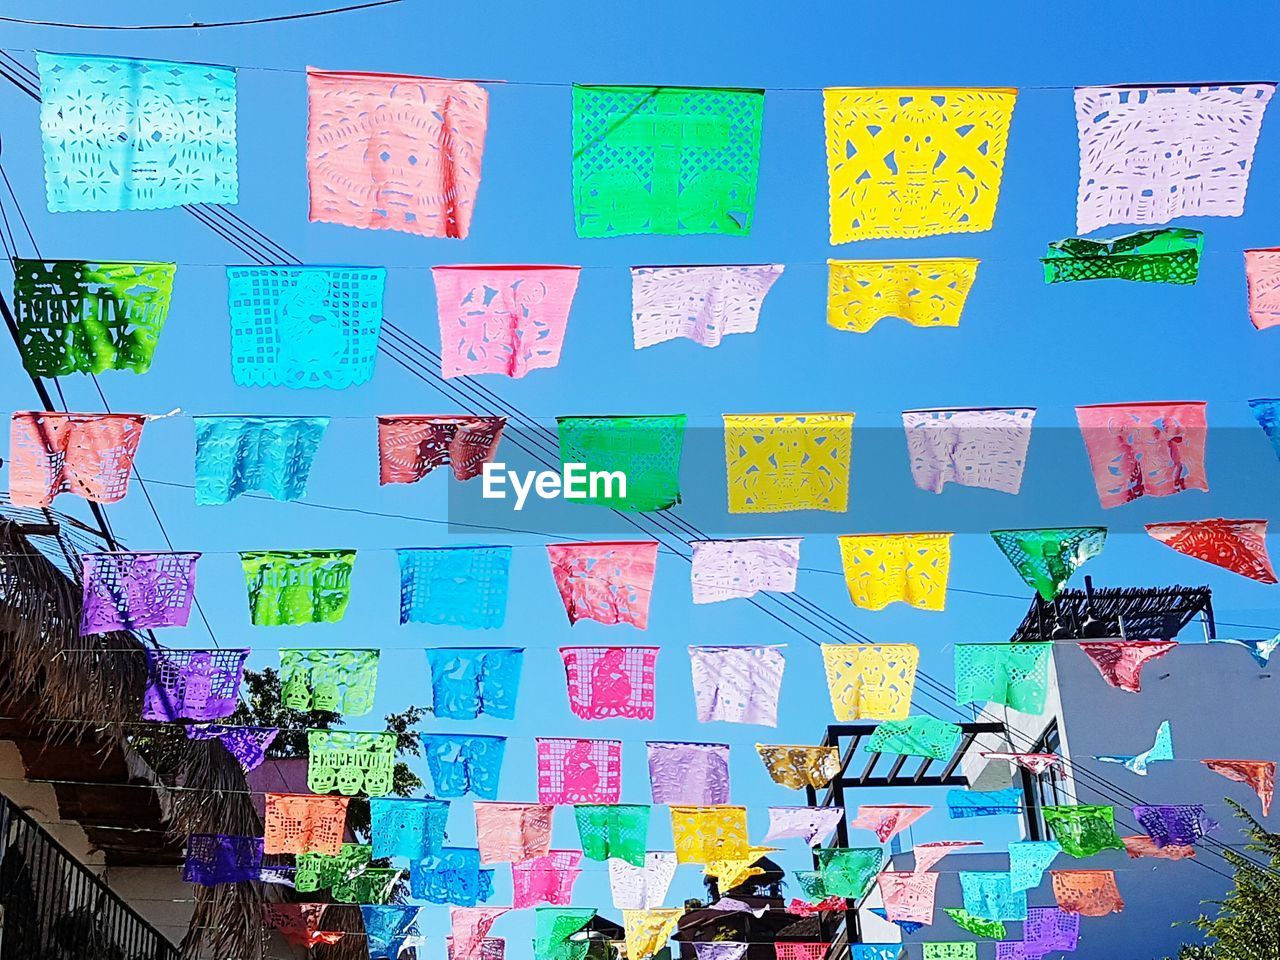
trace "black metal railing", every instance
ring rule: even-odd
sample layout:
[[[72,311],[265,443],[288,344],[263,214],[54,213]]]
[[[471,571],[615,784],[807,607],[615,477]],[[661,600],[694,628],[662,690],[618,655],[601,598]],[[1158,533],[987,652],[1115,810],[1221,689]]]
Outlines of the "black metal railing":
[[[179,960],[179,950],[28,815],[6,797],[0,796],[0,937],[0,960]]]

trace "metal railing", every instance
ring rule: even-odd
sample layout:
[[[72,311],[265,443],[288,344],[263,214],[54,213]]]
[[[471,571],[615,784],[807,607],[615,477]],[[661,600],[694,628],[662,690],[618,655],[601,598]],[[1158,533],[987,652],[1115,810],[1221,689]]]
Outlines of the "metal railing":
[[[179,950],[7,797],[0,796],[0,919],[0,960],[179,960]]]

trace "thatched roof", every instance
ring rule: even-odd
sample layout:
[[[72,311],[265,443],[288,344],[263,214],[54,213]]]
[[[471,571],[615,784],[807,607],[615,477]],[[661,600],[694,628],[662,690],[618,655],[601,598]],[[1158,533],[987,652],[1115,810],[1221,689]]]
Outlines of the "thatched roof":
[[[8,506],[0,506],[0,717],[0,736],[17,741],[31,778],[68,781],[57,792],[63,815],[81,820],[92,841],[105,852],[109,862],[174,864],[191,833],[260,834],[263,826],[251,803],[245,778],[237,762],[215,741],[188,741],[179,728],[156,725],[154,731],[137,726],[146,678],[145,649],[152,639],[126,632],[81,637],[79,629],[81,602],[77,553],[102,546],[85,541],[84,528],[71,518],[42,511],[36,518]],[[187,957],[210,956],[248,960],[263,955],[262,892],[260,884],[238,884],[212,889],[193,887],[197,903],[183,951]],[[29,537],[23,528],[33,523],[57,523],[57,533]],[[136,835],[115,828],[124,816],[144,829]]]

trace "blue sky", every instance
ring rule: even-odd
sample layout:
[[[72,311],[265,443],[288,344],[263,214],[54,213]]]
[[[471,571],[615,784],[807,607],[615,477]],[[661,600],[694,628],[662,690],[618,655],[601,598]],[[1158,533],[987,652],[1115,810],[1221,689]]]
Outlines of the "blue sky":
[[[1006,640],[1030,595],[985,534],[956,535],[946,612],[855,610],[843,590],[834,531],[969,529],[1003,494],[949,488],[940,498],[911,488],[899,411],[915,407],[1000,404],[1039,407],[1026,476],[1027,527],[1099,520],[1084,452],[1073,427],[1075,403],[1169,399],[1208,399],[1211,427],[1239,427],[1242,456],[1207,464],[1214,492],[1128,505],[1104,518],[1133,530],[1144,521],[1269,514],[1280,470],[1244,401],[1277,394],[1275,334],[1255,333],[1246,316],[1241,249],[1272,245],[1280,191],[1280,119],[1264,124],[1244,218],[1180,222],[1206,231],[1201,279],[1193,288],[1105,283],[1044,286],[1037,260],[1047,242],[1073,234],[1077,155],[1070,86],[1085,83],[1270,79],[1279,12],[1217,19],[1204,5],[1170,1],[1144,20],[1118,16],[1114,4],[1076,3],[1065,18],[1025,5],[815,3],[802,9],[751,2],[650,3],[627,10],[601,3],[436,5],[415,1],[363,14],[240,29],[115,34],[5,26],[0,44],[31,65],[35,49],[203,61],[239,65],[240,215],[308,262],[387,265],[386,315],[432,347],[439,346],[429,266],[450,263],[570,263],[584,266],[560,367],[515,381],[486,376],[484,385],[546,423],[559,414],[686,412],[692,430],[717,430],[721,412],[856,410],[850,513],[811,535],[802,548],[802,593],[876,641],[919,644],[924,670],[950,685],[954,643]],[[100,377],[113,410],[186,414],[147,426],[138,466],[176,548],[202,550],[199,596],[220,644],[254,647],[253,666],[275,665],[280,645],[380,646],[385,651],[376,714],[430,699],[423,647],[438,644],[522,645],[528,649],[517,723],[427,724],[510,734],[502,798],[533,800],[534,735],[624,738],[624,801],[648,802],[645,739],[701,739],[731,743],[734,801],[750,804],[753,835],[764,835],[767,805],[804,802],[766,777],[752,744],[816,742],[830,717],[818,649],[744,602],[693,607],[683,560],[660,558],[649,631],[566,622],[538,536],[490,539],[516,543],[507,626],[485,634],[399,623],[395,547],[470,541],[444,530],[449,481],[443,471],[414,486],[378,488],[374,414],[465,412],[383,357],[372,383],[337,393],[238,388],[231,380],[223,266],[245,258],[182,211],[52,215],[45,212],[36,104],[0,83],[1,159],[45,257],[179,261],[173,308],[150,374]],[[750,237],[576,239],[570,195],[570,82],[762,86],[768,91],[756,217]],[[470,238],[460,242],[307,223],[305,66],[517,81],[492,84],[484,176]],[[828,246],[821,94],[822,85],[1020,86],[994,229],[981,234]],[[313,470],[307,502],[391,517],[245,499],[224,507],[193,506],[191,413],[325,414],[334,418]],[[755,335],[730,337],[714,351],[680,340],[637,352],[631,346],[629,264],[784,262]],[[885,320],[868,336],[837,332],[824,323],[827,257],[975,256],[984,261],[958,330],[922,330]],[[352,605],[343,623],[296,628],[250,628],[236,550],[335,546],[359,548]],[[696,726],[685,647],[689,642],[790,643],[779,728]],[[568,712],[558,645],[627,642],[660,644],[657,721],[583,723]],[[1222,622],[1280,626],[1274,592],[1129,533],[1115,535],[1089,570],[1100,585],[1208,583]],[[128,4],[127,11],[71,0],[58,5],[58,18],[147,22],[263,15],[261,4]],[[109,512],[116,531],[132,549],[163,549],[164,540],[139,488]],[[688,503],[709,535],[726,533],[721,464],[684,483],[712,502]],[[37,403],[13,351],[0,351],[0,408],[29,409]],[[575,902],[610,909],[604,865],[588,862]],[[916,826],[916,840],[970,837],[972,822],[951,825],[941,808]],[[69,378],[62,385],[72,410],[102,409],[89,380]],[[208,644],[197,618],[162,638],[175,646]],[[450,825],[454,842],[470,842],[469,803],[457,802]],[[496,931],[518,942],[531,932],[531,915],[504,918]],[[682,868],[668,903],[699,891],[697,871]],[[570,811],[559,811],[554,846],[577,845]],[[768,532],[809,531],[810,515],[760,523]],[[665,811],[656,810],[649,845],[670,849]],[[556,529],[564,537],[595,534],[595,509],[583,508],[581,526]],[[869,794],[866,802],[944,802],[943,796]],[[785,841],[784,866],[808,867],[800,841]],[[11,14],[46,17],[46,6],[25,0]],[[509,902],[509,875],[500,867],[496,902]],[[445,914],[433,908],[425,932],[440,936]],[[1224,627],[1222,633],[1261,637],[1268,630]]]

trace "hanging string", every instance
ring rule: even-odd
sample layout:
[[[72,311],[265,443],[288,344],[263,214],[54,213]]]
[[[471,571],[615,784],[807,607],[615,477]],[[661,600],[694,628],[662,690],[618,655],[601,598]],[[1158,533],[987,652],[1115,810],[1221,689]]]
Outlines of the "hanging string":
[[[854,86],[835,84],[824,86],[757,86],[738,84],[628,83],[629,86],[646,86],[656,88],[693,88],[757,90],[767,93],[808,94],[822,93],[827,90],[852,89],[885,89],[958,90],[1013,89],[1019,94],[1027,92],[1073,92],[1084,87],[1103,86],[1131,86],[1135,84],[1099,81],[1091,83],[1063,84],[1024,84],[1014,87],[999,84],[961,85],[942,83],[929,85],[882,83],[867,83]],[[454,77],[449,79],[459,82],[531,88],[571,89],[577,86],[609,84],[584,84],[580,82],[471,77]],[[1274,81],[1182,81],[1176,82],[1141,84],[1135,86],[1163,89],[1182,87],[1233,86],[1251,83],[1270,83]],[[282,73],[299,75],[308,73],[305,68],[284,67],[247,64],[212,64],[244,71]],[[0,49],[12,53],[37,53],[37,49],[9,46]],[[42,25],[37,22],[0,18],[12,22]],[[155,27],[151,29],[190,28],[190,24],[171,27]],[[76,26],[68,24],[43,24],[53,26]],[[108,27],[85,27],[89,29],[112,29]],[[400,0],[383,0],[383,2],[400,2]],[[204,24],[203,26],[218,26],[222,24]]]
[[[381,417],[392,419],[403,417],[472,417],[478,419],[492,415],[462,411],[408,412],[359,415],[335,415],[308,413],[257,413],[189,412],[179,411],[160,414],[142,414],[149,422],[162,420],[191,421],[199,419],[242,418],[252,420],[268,420],[323,419],[331,422],[374,423]],[[842,412],[855,416],[855,435],[865,435],[868,430],[890,430],[896,433],[905,428],[896,423],[857,426],[857,418],[899,417],[904,413],[1026,410],[1049,411],[1062,408],[1008,404],[1000,406],[943,406],[930,408],[918,407],[899,409],[859,407]],[[560,419],[645,419],[653,414],[563,414],[527,413],[526,419],[537,426],[536,430],[523,431],[518,426],[501,438],[519,447],[518,441],[537,439],[559,445],[557,428]],[[753,411],[679,411],[686,419],[686,428],[705,424],[719,431],[723,426],[725,417],[741,416],[768,417],[777,414]],[[1217,406],[1244,405],[1257,398],[1208,398],[1195,401]],[[1042,426],[1040,430],[1077,432],[1077,426],[1064,424]],[[1252,421],[1246,424],[1219,428],[1253,433],[1257,425]],[[17,413],[46,412],[16,409],[0,411],[0,416]],[[789,415],[804,415],[804,411],[794,412],[787,410]],[[563,465],[558,462],[553,466],[558,469]]]
[[[775,263],[789,270],[796,268],[828,268],[834,264],[887,263],[915,264],[928,261],[965,260],[977,260],[979,264],[996,263],[1018,263],[1038,271],[1041,263],[1040,257],[998,257],[957,255],[953,257],[873,257],[867,258],[837,257],[821,260],[782,260],[727,263],[722,262],[651,264],[538,264],[534,266],[557,266],[572,267],[584,271],[630,272],[639,269],[664,269],[685,267],[766,266]],[[390,271],[428,272],[438,268],[448,269],[460,265],[451,263],[429,264],[381,264],[346,264],[351,267],[363,266],[376,267]],[[270,266],[265,264],[241,264],[200,261],[167,260],[161,262],[174,264],[179,267],[223,270],[234,267],[255,266]],[[1204,250],[1200,259],[1225,257],[1240,258],[1252,248]],[[56,263],[76,263],[85,262],[83,258],[51,258],[43,262]],[[485,265],[496,269],[513,265],[497,262]]]
[[[186,727],[220,726],[235,729],[246,729],[256,727],[269,727],[284,733],[300,733],[315,729],[369,733],[395,732],[395,731],[371,729],[378,725],[372,722],[365,728],[340,727],[322,728],[313,725],[287,726],[253,723],[244,725],[233,722],[229,717],[216,720],[174,721],[68,719],[11,716],[0,717],[0,721],[24,722],[33,728],[39,724],[63,724],[93,727],[103,729],[115,726],[140,729],[138,735],[143,732],[158,733],[165,730],[179,731]],[[512,743],[535,743],[540,740],[592,741],[596,740],[635,745],[635,740],[625,740],[618,736],[579,736],[571,734],[535,736],[489,732],[479,733],[463,729],[446,730],[437,726],[427,730],[407,730],[404,735],[458,737],[485,736],[500,737]],[[753,735],[729,736],[725,732],[708,734],[711,739],[694,743],[741,748],[738,759],[745,753],[752,764],[758,755],[755,750],[765,730]],[[672,743],[687,744],[689,740],[645,739],[646,746],[650,743]],[[343,717],[343,723],[352,722],[359,724],[371,717]],[[423,719],[432,719],[434,715],[431,708],[420,708],[425,711]],[[307,759],[303,757],[293,758],[269,756],[267,760]],[[190,790],[205,790],[210,788],[186,787]],[[790,746],[807,746],[803,744],[786,744]]]
[[[418,515],[409,515],[333,505],[308,500],[288,501],[295,506],[388,519],[444,526],[457,526],[545,538],[550,542],[590,543],[595,541],[534,529],[472,523]],[[1026,604],[1032,603],[1033,595],[1020,595],[953,586],[948,583],[947,592],[1015,601]],[[1267,631],[1280,631],[1280,624],[1268,625],[1227,621],[1214,617],[1217,625]],[[800,566],[797,571],[843,578],[846,574],[841,570]],[[151,478],[148,483],[175,488],[194,490],[194,485]],[[356,548],[357,553],[395,552],[401,548],[387,547]],[[241,497],[275,503],[280,502],[265,494],[246,493]],[[502,544],[513,549],[545,549],[546,544]],[[193,550],[204,555],[238,555],[243,551],[229,550],[221,551]],[[0,552],[0,556],[44,556],[37,553]],[[659,546],[659,555],[682,556],[675,551]],[[1046,642],[1063,643],[1079,642],[1072,640]],[[383,649],[404,649],[394,647]]]
[[[176,731],[187,726],[200,727],[211,726],[235,729],[268,728],[284,733],[301,733],[316,729],[350,730],[346,727],[322,728],[311,725],[289,726],[257,724],[241,725],[230,719],[168,722],[162,721],[102,719],[71,719],[39,717],[33,722],[40,723],[78,725],[105,729],[114,726],[136,728],[154,733],[167,729]],[[566,734],[539,736],[527,736],[488,732],[478,734],[470,731],[433,729],[425,731],[407,730],[407,735],[468,737],[472,736],[499,737],[513,744],[536,743],[541,740],[602,741],[624,744],[630,742],[615,736],[599,736],[591,737]],[[762,733],[743,738],[726,736],[722,733],[708,733],[713,739],[705,741],[677,741],[662,739],[644,740],[645,745],[674,743],[685,744],[692,742],[699,745],[740,747],[739,761],[749,763],[754,750],[758,745],[771,746],[759,743]],[[1180,763],[1201,765],[1205,760],[1225,759],[1220,756],[1202,758],[1176,757],[1171,759],[1150,761],[1154,763]],[[32,723],[32,718],[16,716],[0,716],[0,721]],[[1230,805],[1224,802],[1201,804],[1207,808],[1223,808]],[[183,789],[222,792],[212,788],[187,787]],[[885,804],[860,804],[848,803],[850,811],[861,805],[880,806]],[[268,757],[268,761],[305,758]],[[79,781],[49,780],[58,783],[75,783]],[[357,730],[368,733],[396,731]],[[368,718],[356,717],[351,719],[358,723]],[[748,753],[748,761],[742,761],[742,752]],[[984,753],[974,747],[974,752],[981,757]],[[816,746],[818,745],[788,744],[792,746]],[[894,754],[881,754],[882,757],[899,756]],[[1096,756],[1088,759],[1100,762]],[[886,790],[894,788],[881,787],[876,789]],[[851,799],[846,793],[846,802]],[[881,721],[859,721],[869,723]],[[425,708],[429,716],[430,708]]]
[[[134,25],[92,24],[48,21],[5,16],[0,16],[0,21],[20,25],[69,29],[115,31],[135,31],[201,29],[257,25],[329,16],[402,3],[405,0],[373,0],[363,3],[336,8],[242,20],[167,24],[138,24]]]

